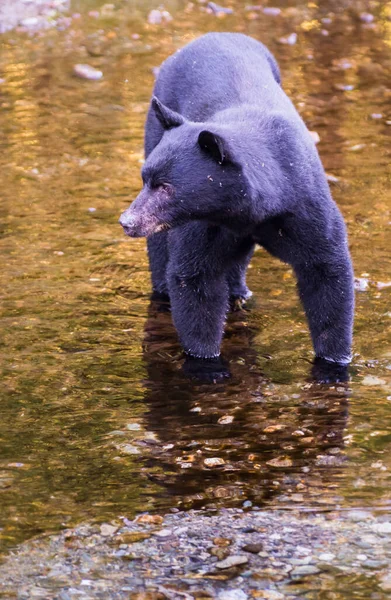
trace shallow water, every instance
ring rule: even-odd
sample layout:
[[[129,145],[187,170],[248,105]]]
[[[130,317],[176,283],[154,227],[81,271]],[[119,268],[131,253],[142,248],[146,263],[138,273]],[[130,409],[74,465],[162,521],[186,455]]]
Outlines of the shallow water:
[[[220,18],[206,12],[203,5],[168,4],[174,20],[162,26],[146,25],[147,5],[115,3],[114,11],[107,9],[98,17],[84,12],[61,31],[57,29],[31,36],[16,31],[2,37],[0,59],[0,141],[2,301],[1,336],[2,387],[0,433],[0,539],[3,550],[29,537],[90,518],[101,520],[138,511],[251,503],[258,506],[315,509],[362,507],[389,512],[391,508],[391,286],[390,242],[389,131],[391,21],[385,2],[370,3],[374,24],[362,23],[346,2],[290,3],[279,16],[267,16],[237,1],[234,15]],[[247,310],[230,316],[223,348],[234,375],[229,382],[213,386],[192,384],[181,375],[181,352],[166,306],[150,302],[150,285],[144,240],[127,240],[116,220],[140,188],[144,118],[153,84],[153,71],[167,55],[202,33],[213,30],[243,31],[267,43],[280,62],[285,87],[311,129],[320,135],[319,150],[328,173],[339,179],[331,187],[347,221],[356,275],[369,285],[357,294],[354,358],[350,386],[324,387],[308,383],[311,355],[309,335],[290,269],[259,250],[255,255],[247,278],[254,295]],[[71,75],[74,63],[91,63],[105,74],[101,81],[84,81]],[[298,44],[285,46],[276,40],[297,31]],[[221,458],[221,466],[207,467],[204,459]],[[354,86],[349,92],[337,89],[341,84]],[[88,2],[88,11],[103,4]]]

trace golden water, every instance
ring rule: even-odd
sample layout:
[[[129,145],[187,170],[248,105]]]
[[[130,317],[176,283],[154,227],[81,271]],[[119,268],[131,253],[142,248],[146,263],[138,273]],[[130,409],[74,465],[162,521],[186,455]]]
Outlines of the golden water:
[[[234,2],[235,14],[221,19],[205,12],[202,5],[168,4],[174,19],[163,27],[146,25],[147,6],[118,2],[100,18],[90,17],[81,1],[82,15],[63,31],[53,30],[32,37],[15,31],[0,39],[0,126],[1,315],[0,538],[4,548],[40,532],[54,531],[76,522],[175,506],[240,505],[247,499],[260,506],[312,509],[358,506],[387,511],[391,510],[391,288],[377,286],[391,281],[389,134],[391,20],[385,3],[375,3],[375,28],[364,27],[350,11],[348,2],[292,3],[277,18],[245,9],[245,2]],[[139,190],[143,145],[143,123],[153,83],[153,70],[165,57],[201,33],[213,30],[243,31],[267,43],[281,64],[284,84],[310,129],[320,134],[319,150],[327,171],[339,179],[331,188],[347,222],[356,275],[370,280],[368,290],[358,293],[352,380],[348,389],[311,386],[307,381],[312,356],[309,335],[290,269],[259,250],[253,259],[248,278],[254,297],[247,311],[230,317],[223,349],[234,374],[229,382],[215,386],[199,386],[187,381],[181,373],[181,351],[168,313],[149,303],[150,285],[144,240],[127,240],[116,220]],[[83,81],[71,75],[74,63],[89,63],[105,73],[101,81]],[[275,40],[294,31],[299,32],[297,45],[281,45]],[[206,468],[204,460],[215,456],[226,461],[220,468]],[[331,12],[336,13],[331,26],[320,21]],[[353,65],[346,70],[337,69],[341,58]],[[354,85],[351,91],[338,91],[336,84]],[[89,2],[88,10],[103,3]]]

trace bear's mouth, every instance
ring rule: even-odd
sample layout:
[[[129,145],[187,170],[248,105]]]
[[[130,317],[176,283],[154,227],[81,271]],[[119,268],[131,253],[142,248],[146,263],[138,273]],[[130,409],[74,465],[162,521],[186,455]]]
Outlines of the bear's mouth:
[[[163,231],[167,231],[167,230],[171,229],[171,225],[167,223],[164,223],[157,225],[153,233],[159,233]]]
[[[166,222],[160,223],[155,220],[150,218],[146,219],[137,219],[131,220],[125,219],[121,216],[120,222],[126,235],[133,238],[144,237],[148,237],[157,233],[161,232],[166,231],[172,227]]]
[[[129,226],[123,225],[122,225],[124,232],[127,236],[132,237],[143,237],[143,235],[137,228]]]

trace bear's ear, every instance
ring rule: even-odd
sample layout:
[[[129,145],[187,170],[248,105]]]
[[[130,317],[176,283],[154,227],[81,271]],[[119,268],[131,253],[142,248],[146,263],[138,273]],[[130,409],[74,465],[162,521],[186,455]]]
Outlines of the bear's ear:
[[[225,142],[223,138],[209,131],[204,130],[200,133],[198,138],[198,142],[201,149],[208,153],[214,160],[220,164],[223,164],[227,159],[227,151],[225,147]]]
[[[184,117],[178,113],[170,109],[160,102],[156,96],[153,96],[151,104],[156,116],[163,127],[167,130],[182,125],[185,121]]]

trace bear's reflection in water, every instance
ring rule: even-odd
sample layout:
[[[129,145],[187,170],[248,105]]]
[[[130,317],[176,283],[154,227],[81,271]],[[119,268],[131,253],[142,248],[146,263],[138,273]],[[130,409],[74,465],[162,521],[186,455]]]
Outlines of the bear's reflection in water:
[[[258,506],[273,504],[277,507],[296,506],[334,508],[339,501],[338,482],[345,462],[344,447],[344,433],[348,416],[347,388],[327,388],[305,382],[299,387],[274,385],[263,376],[257,363],[257,354],[252,344],[254,333],[246,322],[246,313],[242,311],[230,314],[223,347],[224,356],[229,362],[232,378],[217,385],[191,382],[183,375],[181,350],[171,320],[168,303],[151,301],[145,329],[144,358],[147,371],[145,401],[148,407],[145,426],[156,434],[159,444],[146,442],[148,457],[144,472],[148,478],[163,486],[179,508],[198,508],[204,506],[239,506],[247,500]]]

